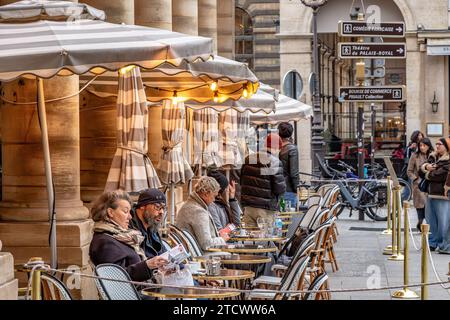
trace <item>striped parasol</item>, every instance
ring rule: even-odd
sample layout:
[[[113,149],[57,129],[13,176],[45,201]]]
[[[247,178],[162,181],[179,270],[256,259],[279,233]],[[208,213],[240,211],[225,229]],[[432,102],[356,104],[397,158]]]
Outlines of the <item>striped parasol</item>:
[[[6,81],[15,79],[26,74],[36,75],[41,78],[49,78],[56,75],[79,74],[90,72],[97,74],[102,73],[106,70],[115,71],[129,65],[137,65],[147,69],[153,69],[166,62],[177,66],[184,61],[208,60],[212,55],[212,39],[182,34],[165,30],[132,25],[113,24],[97,20],[79,20],[74,22],[41,21],[23,24],[0,24],[0,80]]]
[[[153,166],[147,154],[148,150],[148,111],[145,93],[140,75],[140,68],[134,68],[124,73],[120,72],[117,105],[117,148],[106,183],[105,191],[112,191],[117,189],[121,189],[130,192],[137,192],[149,188],[157,188],[161,186],[159,179]]]
[[[218,112],[212,109],[205,109],[201,110],[193,110],[193,147],[194,155],[193,164],[203,167],[215,166],[219,168],[222,164],[219,154],[219,142],[218,117]]]
[[[24,0],[1,6],[0,7],[0,22],[27,22],[39,20],[49,20],[94,19],[105,20],[106,16],[104,11],[92,7],[86,4],[68,1],[42,0]]]
[[[186,111],[183,101],[176,104],[169,100],[165,100],[163,103],[162,120],[161,127],[162,125],[163,151],[158,169],[159,176],[162,184],[170,186],[187,183],[193,176],[193,173],[188,163],[183,154],[182,146],[185,132],[185,115]]]

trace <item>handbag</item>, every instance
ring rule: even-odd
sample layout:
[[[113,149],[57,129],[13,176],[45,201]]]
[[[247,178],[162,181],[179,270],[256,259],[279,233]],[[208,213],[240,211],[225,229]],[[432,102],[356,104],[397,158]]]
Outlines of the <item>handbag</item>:
[[[430,184],[429,180],[425,179],[422,179],[419,183],[418,187],[421,192],[427,193],[429,188],[429,182]]]

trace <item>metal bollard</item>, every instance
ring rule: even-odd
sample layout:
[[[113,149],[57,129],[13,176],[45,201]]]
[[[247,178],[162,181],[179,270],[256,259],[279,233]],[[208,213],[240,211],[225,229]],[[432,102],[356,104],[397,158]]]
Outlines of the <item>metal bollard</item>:
[[[396,209],[397,204],[396,197],[397,196],[395,192],[392,193],[391,204],[391,212],[392,224],[391,241],[391,245],[389,245],[384,249],[383,254],[386,255],[392,255],[396,253],[397,249],[396,245],[397,239],[396,226],[397,222]]]
[[[409,271],[408,267],[409,247],[409,227],[408,214],[409,204],[406,200],[404,203],[404,266],[403,270],[404,280],[404,288],[400,290],[394,292],[392,295],[393,298],[406,299],[414,299],[419,297],[417,293],[413,291],[408,288],[409,282]]]
[[[392,234],[391,219],[391,201],[392,203],[391,194],[391,180],[390,176],[387,176],[387,229],[381,232],[383,233],[380,234],[385,235],[390,235]],[[388,249],[392,250],[392,246],[387,246],[386,249]]]
[[[388,258],[388,260],[395,261],[403,261],[404,257],[401,251],[401,214],[400,214],[402,206],[401,205],[401,191],[399,186],[395,186],[397,187],[394,187],[395,205],[395,209],[393,212],[393,216],[395,216],[396,224],[396,228],[394,225],[393,230],[393,234],[395,234],[395,245],[393,243],[393,248],[391,257]]]
[[[422,285],[428,283],[428,249],[429,251],[427,237],[428,237],[430,226],[427,224],[423,224],[421,225],[422,237],[422,243],[421,266],[421,284],[422,282],[421,291],[421,300],[427,300],[428,298],[428,286],[424,285]]]

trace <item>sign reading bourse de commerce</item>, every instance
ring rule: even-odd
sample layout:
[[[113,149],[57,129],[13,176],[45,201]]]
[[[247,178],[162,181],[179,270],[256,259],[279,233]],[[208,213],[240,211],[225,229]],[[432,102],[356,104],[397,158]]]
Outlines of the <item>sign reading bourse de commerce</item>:
[[[402,102],[406,100],[406,86],[383,86],[381,87],[340,87],[340,95],[339,99],[342,101],[353,102]]]

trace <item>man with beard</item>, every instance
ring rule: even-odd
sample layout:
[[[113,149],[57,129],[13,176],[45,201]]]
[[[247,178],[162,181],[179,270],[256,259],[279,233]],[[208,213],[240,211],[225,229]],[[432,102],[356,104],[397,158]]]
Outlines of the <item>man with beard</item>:
[[[146,189],[140,193],[137,203],[131,211],[132,219],[130,222],[130,227],[141,232],[144,236],[144,240],[141,245],[145,252],[147,258],[151,258],[160,255],[166,251],[163,245],[158,231],[163,220],[166,206],[166,197],[159,189]]]

